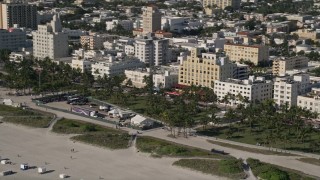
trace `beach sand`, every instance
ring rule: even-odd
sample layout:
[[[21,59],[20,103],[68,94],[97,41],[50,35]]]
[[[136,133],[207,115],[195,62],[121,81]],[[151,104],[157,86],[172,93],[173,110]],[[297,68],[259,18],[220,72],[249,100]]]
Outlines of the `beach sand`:
[[[70,135],[62,135],[53,133],[46,129],[37,129],[5,123],[0,124],[0,157],[9,159],[16,165],[0,165],[0,171],[11,170],[18,173],[4,177],[0,177],[1,180],[18,180],[59,179],[59,174],[66,174],[70,176],[68,179],[75,179],[92,180],[97,179],[118,180],[122,179],[141,180],[180,180],[189,180],[224,179],[222,178],[204,174],[194,171],[173,166],[171,165],[177,158],[151,158],[148,154],[137,152],[135,148],[131,148],[123,150],[110,150],[81,143],[70,141]],[[21,163],[27,163],[31,166],[44,166],[48,170],[52,170],[52,172],[41,175],[37,173],[37,168],[24,171],[19,169]],[[71,152],[71,149],[75,149],[75,152]]]

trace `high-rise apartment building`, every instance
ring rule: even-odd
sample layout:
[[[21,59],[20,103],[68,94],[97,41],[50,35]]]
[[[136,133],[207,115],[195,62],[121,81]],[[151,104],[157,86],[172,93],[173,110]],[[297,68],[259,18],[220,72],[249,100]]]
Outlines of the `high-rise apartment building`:
[[[143,34],[146,34],[154,32],[158,30],[161,30],[161,13],[156,6],[147,6],[149,7],[145,7],[141,10],[143,10],[142,19],[143,17]]]
[[[216,54],[208,53],[204,53],[200,54],[199,49],[195,48],[191,50],[191,55],[187,57],[187,60],[182,61],[180,65],[179,74],[179,84],[186,85],[192,85],[207,87],[212,88],[215,80],[224,80],[229,78],[233,78],[234,70],[236,68],[236,64],[230,62],[227,57],[220,57]]]
[[[46,57],[48,57],[52,59],[66,57],[68,56],[68,34],[62,32],[62,27],[60,19],[59,14],[58,15],[54,15],[53,20],[45,25],[40,25],[38,26],[38,30],[32,33],[33,35],[33,53],[34,57],[42,59]]]
[[[9,28],[8,30],[4,29],[0,29],[0,49],[7,49],[12,51],[16,51],[26,46],[26,32],[24,29],[14,28]]]
[[[285,75],[286,73],[286,71],[291,70],[304,68],[308,67],[308,58],[303,56],[296,56],[294,57],[290,57],[286,58],[284,57],[280,57],[274,60],[273,61],[272,71],[273,75]]]
[[[233,61],[240,62],[241,60],[245,61],[249,61],[255,64],[256,65],[258,65],[259,62],[268,61],[269,57],[269,50],[268,46],[262,45],[251,45],[233,44],[225,44],[224,46],[224,50],[229,57],[231,61]]]
[[[240,2],[242,1],[238,0],[203,0],[203,7],[207,8],[208,7],[214,8],[212,7],[216,6],[221,9],[223,9],[228,6],[230,6],[234,9],[239,9],[240,7]]]
[[[150,38],[148,39],[137,39],[135,43],[134,42],[135,50],[135,57],[137,57],[141,61],[152,66],[157,66],[166,64],[169,60],[170,56],[169,47],[169,41],[166,39],[154,39]]]
[[[14,26],[14,24],[16,24],[20,27],[30,28],[33,29],[37,29],[37,9],[36,5],[34,5],[28,4],[21,0],[12,0],[8,1],[5,1],[5,3],[0,3],[0,29],[7,29]]]

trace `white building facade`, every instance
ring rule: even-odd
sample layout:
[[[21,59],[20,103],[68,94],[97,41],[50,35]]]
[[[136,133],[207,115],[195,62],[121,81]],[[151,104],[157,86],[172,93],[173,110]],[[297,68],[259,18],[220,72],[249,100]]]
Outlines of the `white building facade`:
[[[38,26],[38,30],[32,33],[33,37],[33,53],[34,57],[41,59],[48,57],[51,59],[66,57],[68,56],[68,34],[62,32],[62,27],[59,15],[54,15],[52,22],[45,25],[40,25]]]
[[[303,109],[307,109],[313,112],[320,114],[320,88],[312,88],[312,92],[306,95],[302,95],[298,96],[297,101],[297,106],[303,108]]]
[[[106,30],[109,31],[107,30],[112,30],[114,28],[118,25],[122,26],[125,30],[130,31],[134,30],[133,29],[133,21],[131,20],[114,20],[110,21],[107,21],[106,24]]]
[[[131,79],[133,87],[141,88],[145,87],[146,83],[145,84],[144,79],[152,74],[153,79],[154,87],[159,88],[170,88],[174,85],[178,83],[178,69],[166,67],[159,67],[159,69],[152,73],[150,73],[150,68],[143,69],[127,70],[126,69],[125,74],[127,78],[127,80]]]
[[[91,65],[95,62],[85,59],[80,58],[82,57],[76,56],[72,58],[71,68],[72,67],[74,69],[80,69],[82,73],[86,71],[91,72]]]
[[[275,79],[274,86],[274,94],[273,98],[275,103],[279,106],[287,104],[289,107],[298,105],[297,104],[297,99],[298,95],[304,94],[310,91],[310,87],[311,83],[310,82],[309,75],[305,74],[300,74],[302,75],[296,75],[292,77],[279,77]]]
[[[146,65],[137,59],[128,59],[116,60],[114,56],[107,56],[105,60],[97,62],[91,65],[92,71],[93,76],[96,78],[99,76],[103,77],[105,74],[110,77],[124,74],[125,70],[140,68],[144,67]]]
[[[135,57],[137,57],[141,61],[152,66],[154,65],[156,66],[163,65],[169,62],[170,57],[169,46],[169,41],[166,39],[137,39],[135,43],[134,42],[135,53]]]
[[[221,100],[228,94],[230,94],[236,99],[234,101],[230,101],[231,105],[235,105],[241,103],[236,98],[239,94],[244,98],[253,103],[257,102],[261,102],[267,99],[271,99],[272,97],[272,91],[273,85],[272,81],[265,80],[265,78],[263,77],[258,77],[250,76],[249,79],[243,80],[233,79],[229,79],[225,81],[221,81],[217,80],[214,83],[214,90],[215,94],[219,97],[217,98]]]

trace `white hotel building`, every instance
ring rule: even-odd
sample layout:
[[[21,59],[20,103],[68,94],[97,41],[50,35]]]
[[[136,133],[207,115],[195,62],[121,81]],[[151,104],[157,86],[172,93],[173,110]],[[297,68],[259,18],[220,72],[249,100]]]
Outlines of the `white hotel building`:
[[[105,73],[108,77],[116,76],[119,75],[124,74],[125,70],[132,69],[140,68],[145,67],[145,64],[137,59],[129,58],[128,57],[123,59],[116,60],[114,56],[108,56],[101,59],[97,60],[98,62],[91,64],[92,74],[93,75],[95,79],[99,76],[103,77]]]
[[[160,67],[156,67],[157,69],[152,73],[153,77],[153,79],[154,87],[161,88],[170,88],[174,85],[178,83],[178,69],[173,68],[173,67],[162,66]],[[144,80],[145,75],[146,77],[150,76],[150,68],[145,68],[147,69],[138,68],[140,69],[130,70],[125,70],[125,74],[127,78],[127,80],[131,79],[133,87],[142,88],[146,86],[146,84]]]
[[[316,113],[320,114],[320,88],[312,88],[312,92],[305,95],[302,95],[298,96],[297,101],[297,106],[307,109],[313,112],[318,112]]]
[[[301,75],[296,75],[292,77],[277,77],[274,83],[274,93],[273,97],[274,101],[278,106],[283,105],[287,103],[289,107],[297,105],[297,99],[298,95],[304,94],[308,92],[309,91],[311,86],[310,79],[308,74],[299,74]]]
[[[250,76],[249,79],[244,80],[234,79],[228,79],[224,81],[215,80],[214,85],[214,91],[220,100],[229,93],[235,97],[239,94],[243,95],[241,96],[245,98],[246,98],[251,102],[255,103],[257,101],[261,102],[261,101],[272,98],[272,91],[273,85],[272,81],[267,80],[266,81],[264,77],[258,77]],[[240,102],[235,101],[230,103],[232,104],[230,105],[235,105],[239,103]]]
[[[33,37],[33,53],[34,57],[41,59],[48,57],[51,59],[61,58],[69,56],[68,55],[68,34],[63,32],[62,31],[62,27],[60,19],[59,14],[53,16],[53,20],[45,25],[40,25],[38,26],[38,30],[32,33]]]

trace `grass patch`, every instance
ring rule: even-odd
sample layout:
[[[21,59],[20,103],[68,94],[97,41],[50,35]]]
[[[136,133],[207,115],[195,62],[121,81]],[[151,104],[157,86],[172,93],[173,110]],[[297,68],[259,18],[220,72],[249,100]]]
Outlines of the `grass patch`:
[[[0,105],[0,116],[3,116],[2,121],[15,124],[38,128],[47,128],[54,115],[54,114],[37,110],[31,109],[26,109],[9,106],[1,104]]]
[[[257,177],[264,179],[270,179],[289,180],[312,180],[316,178],[314,178],[309,176],[301,172],[289,169],[266,163],[260,162],[259,160],[250,158],[246,160],[248,161],[247,162],[251,168],[254,175]]]
[[[117,130],[103,126],[81,121],[70,119],[65,119],[65,118],[58,121],[53,127],[52,131],[56,133],[67,134],[81,134],[70,138],[73,140],[78,141],[97,146],[104,147],[111,149],[123,149],[128,148],[129,141],[131,138],[127,132],[121,130]]]
[[[38,110],[30,109],[24,109],[22,108],[9,106],[0,104],[0,116],[53,116],[54,114]]]
[[[199,128],[197,131],[198,134],[203,135],[220,138],[243,143],[255,145],[259,143],[267,147],[279,148],[288,150],[292,150],[311,153],[320,153],[320,148],[312,150],[312,146],[320,137],[320,132],[313,130],[308,134],[308,138],[304,140],[304,142],[296,142],[296,136],[292,134],[288,136],[288,141],[279,141],[281,140],[272,141],[268,144],[264,144],[264,142],[267,138],[268,130],[262,127],[256,126],[251,132],[249,127],[244,124],[238,124],[240,123],[232,125],[232,136],[228,135],[229,127],[214,127],[203,130],[203,128]]]
[[[128,143],[131,138],[132,137],[127,134],[123,133],[119,134],[114,134],[102,132],[98,132],[100,133],[95,133],[79,135],[73,137],[70,139],[74,140],[90,144],[102,147],[104,147],[115,150],[116,149],[124,149],[128,148]]]
[[[147,136],[140,136],[138,137],[137,138],[136,145],[138,149],[142,152],[150,153],[153,155],[159,156],[180,157],[200,157],[217,158],[222,159],[229,158],[232,156],[218,154],[214,154],[208,151],[197,148],[195,148],[178,144],[163,140],[160,139]]]
[[[299,158],[301,159],[297,159],[300,161],[311,164],[315,165],[320,166],[320,160],[319,159],[311,158]]]
[[[295,156],[292,154],[280,152],[277,152],[266,150],[254,148],[250,148],[227,143],[216,141],[208,140],[206,140],[210,143],[225,147],[239,150],[249,152],[261,154],[268,155],[274,155],[291,156]]]
[[[226,177],[233,179],[238,179],[243,178],[245,177],[245,173],[243,172],[242,165],[242,161],[240,160],[235,159],[221,160],[199,159],[181,159],[179,160],[174,162],[173,165],[182,167],[202,172],[203,173],[219,176]]]
[[[44,116],[30,116],[18,117],[10,116],[8,117],[4,117],[2,120],[2,121],[10,123],[22,125],[31,127],[40,128],[47,128],[49,124],[52,119],[52,117]]]
[[[105,132],[117,134],[120,133],[124,133],[124,131],[118,130],[117,130],[103,126],[90,123],[78,120],[68,119],[64,118],[55,123],[55,124],[52,129],[52,131],[56,133],[67,134],[82,134],[86,133]]]

